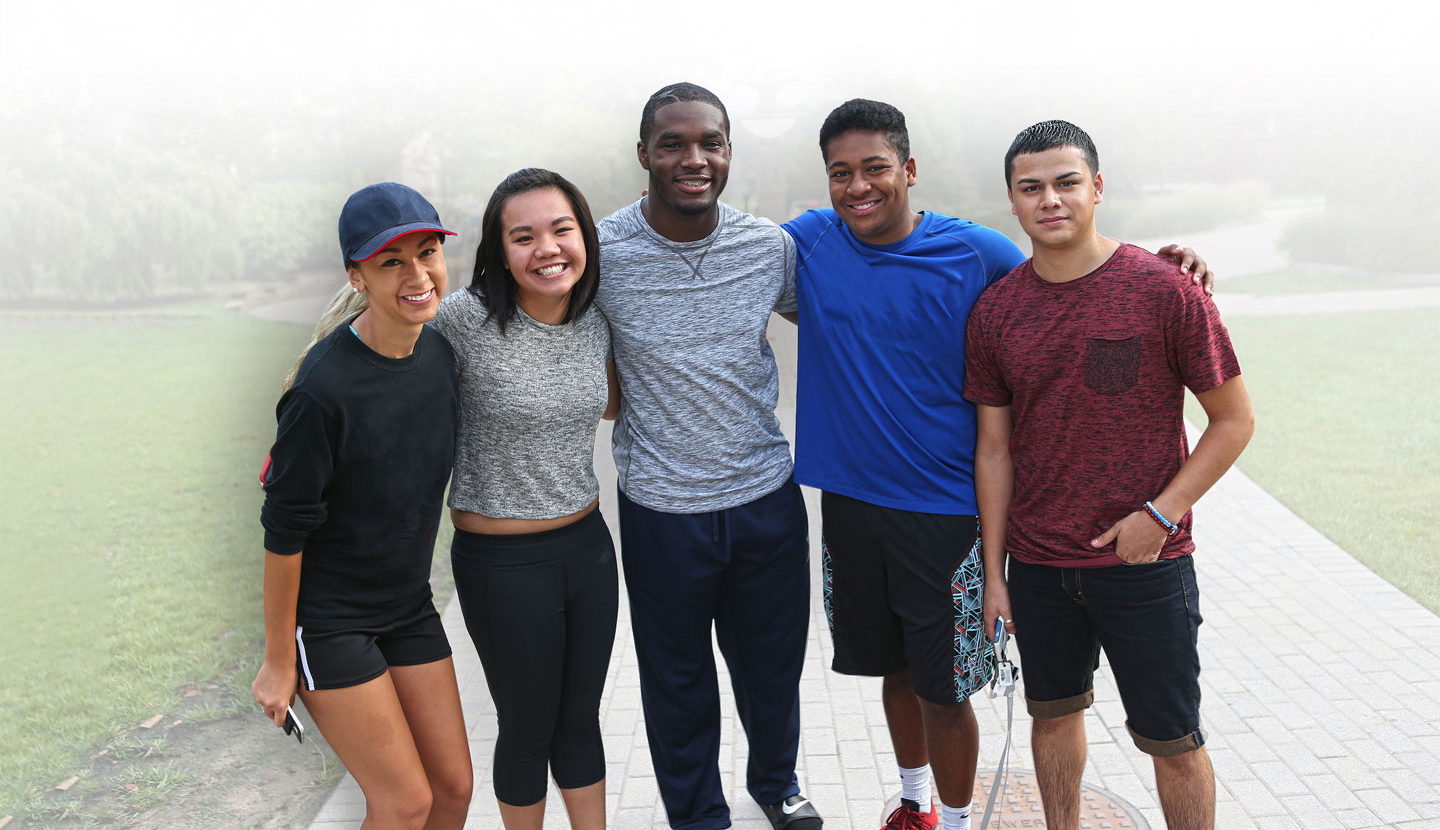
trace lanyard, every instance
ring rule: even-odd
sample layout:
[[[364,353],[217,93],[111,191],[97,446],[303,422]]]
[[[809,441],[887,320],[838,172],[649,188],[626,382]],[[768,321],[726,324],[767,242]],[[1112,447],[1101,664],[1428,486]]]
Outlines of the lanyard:
[[[1007,700],[1006,739],[992,784],[986,807],[977,830],[986,830],[1005,782],[1011,745],[1013,721],[1013,702],[1015,686],[1018,679],[1018,671],[1005,652],[1009,636],[1004,626],[1006,621],[997,616],[995,633],[992,643],[996,661],[996,671],[990,685],[989,697],[993,699],[1003,694]]]

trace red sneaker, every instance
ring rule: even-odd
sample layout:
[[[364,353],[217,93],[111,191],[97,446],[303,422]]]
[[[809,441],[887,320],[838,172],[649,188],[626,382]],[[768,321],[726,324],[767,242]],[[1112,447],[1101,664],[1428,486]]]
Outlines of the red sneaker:
[[[887,819],[881,830],[933,830],[939,825],[939,817],[932,800],[929,811],[923,813],[902,803]]]

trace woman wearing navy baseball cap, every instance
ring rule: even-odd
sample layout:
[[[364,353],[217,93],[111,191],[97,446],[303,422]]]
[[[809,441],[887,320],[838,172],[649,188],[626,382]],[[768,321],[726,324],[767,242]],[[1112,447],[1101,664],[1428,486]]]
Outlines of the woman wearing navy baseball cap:
[[[297,689],[310,715],[366,795],[366,828],[461,828],[469,807],[472,770],[451,651],[428,586],[433,549],[455,448],[456,396],[453,352],[443,336],[424,324],[433,319],[448,282],[442,243],[448,232],[425,197],[403,185],[383,182],[352,194],[340,215],[339,234],[348,280],[317,327],[315,339],[291,371],[277,408],[278,434],[262,479],[267,493],[261,517],[265,532],[264,597],[267,653],[251,689],[266,715],[281,727]]]

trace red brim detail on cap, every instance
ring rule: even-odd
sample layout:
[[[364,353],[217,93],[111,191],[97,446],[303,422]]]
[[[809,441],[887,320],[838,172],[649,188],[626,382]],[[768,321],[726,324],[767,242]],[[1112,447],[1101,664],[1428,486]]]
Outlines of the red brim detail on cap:
[[[401,237],[417,233],[431,233],[456,236],[456,232],[449,231],[442,228],[421,228],[400,233],[383,243],[369,257],[354,261],[363,262],[373,258]]]

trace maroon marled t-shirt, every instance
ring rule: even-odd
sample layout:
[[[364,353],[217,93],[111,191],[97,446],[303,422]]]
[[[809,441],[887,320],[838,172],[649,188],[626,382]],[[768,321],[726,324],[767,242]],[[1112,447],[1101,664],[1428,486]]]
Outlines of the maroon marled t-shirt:
[[[1241,371],[1214,303],[1171,263],[1132,245],[1123,245],[1096,271],[1066,283],[1049,283],[1037,276],[1029,259],[985,291],[975,306],[967,326],[965,398],[980,405],[1011,406],[1014,428],[1009,446],[1016,476],[1006,535],[1007,551],[1023,562],[1074,567],[1100,567],[1121,564],[1112,544],[1097,551],[1088,542],[1159,494],[1189,456],[1183,423],[1184,388],[1205,393]],[[1193,552],[1188,512],[1162,550],[1162,558],[1175,558]]]

